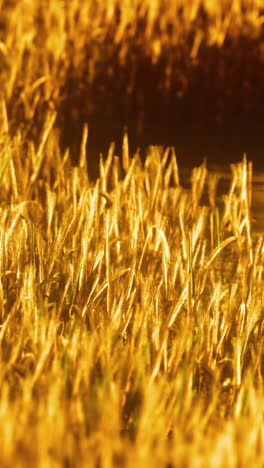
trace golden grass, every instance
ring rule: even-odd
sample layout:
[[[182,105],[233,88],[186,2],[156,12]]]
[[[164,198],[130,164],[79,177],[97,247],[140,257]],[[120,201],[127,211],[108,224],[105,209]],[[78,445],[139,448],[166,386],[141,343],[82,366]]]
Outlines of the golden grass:
[[[98,106],[108,119],[115,111],[118,95],[123,102],[126,98],[132,108],[131,95],[139,107],[145,106],[144,97],[151,85],[150,74],[155,77],[156,88],[154,92],[165,93],[174,87],[174,94],[179,101],[190,91],[188,86],[202,86],[201,80],[206,82],[202,95],[207,107],[206,90],[212,86],[211,72],[216,74],[220,89],[216,87],[212,101],[216,100],[217,108],[215,112],[221,114],[222,104],[218,102],[220,93],[225,105],[237,94],[245,109],[250,109],[257,93],[261,99],[262,85],[259,75],[254,76],[254,71],[264,59],[261,37],[263,29],[263,9],[262,0],[228,0],[224,1],[194,0],[164,0],[160,2],[152,0],[125,0],[86,1],[38,0],[1,0],[0,5],[1,20],[0,29],[0,74],[1,94],[5,101],[8,111],[10,131],[16,132],[17,125],[23,123],[25,136],[36,137],[45,120],[45,113],[51,105],[59,111],[58,126],[72,125],[76,119],[88,120],[97,113]],[[140,120],[147,109],[140,108],[137,115],[139,129],[141,124]],[[221,48],[227,40],[231,41],[221,57]],[[212,53],[219,53],[219,60],[212,64]],[[112,102],[108,95],[114,90],[118,90]],[[199,78],[200,68],[209,70]],[[238,42],[243,38],[252,42]],[[236,66],[236,56],[239,50],[239,55]],[[243,66],[243,77],[239,63]],[[256,83],[249,82],[254,78]]]
[[[196,30],[190,56],[194,59],[202,41],[221,44],[229,29],[236,36],[237,27],[258,35],[264,19],[260,1],[193,2],[162,2],[165,13],[160,15],[159,2],[147,0],[140,2],[108,0],[104,2],[1,0],[0,77],[1,84],[0,119],[0,461],[0,467],[135,467],[142,468],[207,467],[226,468],[262,466],[264,457],[263,320],[264,235],[255,233],[252,218],[252,165],[245,157],[241,163],[231,166],[230,187],[220,196],[218,175],[208,171],[205,163],[192,170],[190,191],[182,187],[175,151],[150,146],[144,164],[138,154],[131,158],[127,135],[124,135],[122,155],[118,157],[112,144],[106,159],[100,158],[98,179],[93,180],[86,154],[88,127],[84,125],[78,165],[72,166],[70,152],[60,150],[57,112],[67,90],[65,86],[69,72],[79,79],[89,44],[88,82],[96,79],[97,66],[103,56],[102,45],[107,34],[113,32],[115,46],[121,45],[118,58],[125,61],[129,53],[129,38],[135,35],[133,27],[144,17],[144,26],[139,41],[154,62],[166,44],[166,24],[172,24],[173,30],[168,40],[180,44],[187,28]],[[196,23],[201,4],[208,13],[209,25],[204,37]]]
[[[70,166],[69,153],[61,156],[52,125],[54,118],[51,114],[39,148],[31,144],[25,152],[21,151],[22,140],[3,138],[1,149],[1,220],[0,283],[1,319],[0,342],[1,361],[0,398],[1,466],[158,466],[261,466],[264,452],[263,423],[264,396],[263,391],[263,236],[252,234],[250,198],[251,166],[245,159],[233,167],[229,192],[218,198],[213,174],[208,173],[205,164],[192,171],[192,187],[190,191],[181,188],[175,154],[170,148],[164,152],[152,146],[143,167],[138,156],[130,160],[126,138],[121,162],[111,146],[106,162],[101,159],[99,180],[92,184],[84,156],[77,167]]]

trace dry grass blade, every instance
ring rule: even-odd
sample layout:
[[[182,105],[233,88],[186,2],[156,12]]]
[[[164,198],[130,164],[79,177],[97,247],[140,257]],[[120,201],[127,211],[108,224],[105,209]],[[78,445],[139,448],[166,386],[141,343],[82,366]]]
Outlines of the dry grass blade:
[[[44,130],[42,134],[40,143],[38,149],[36,153],[36,159],[34,163],[34,170],[31,176],[30,181],[30,185],[33,185],[38,177],[45,154],[43,150],[48,137],[51,130],[54,124],[56,117],[56,112],[54,112],[49,116],[48,116]]]
[[[205,270],[207,270],[212,263],[222,250],[227,246],[237,240],[237,236],[233,236],[221,242],[221,244],[219,245],[212,251],[206,264],[204,267]]]

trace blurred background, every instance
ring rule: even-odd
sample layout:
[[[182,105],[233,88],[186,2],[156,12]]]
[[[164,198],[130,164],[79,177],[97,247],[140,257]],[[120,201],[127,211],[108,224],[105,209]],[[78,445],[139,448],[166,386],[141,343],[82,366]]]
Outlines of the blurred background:
[[[264,169],[264,5],[262,0],[107,0],[101,1],[77,0],[73,2],[60,0],[13,1],[2,0],[0,7],[0,73],[1,95],[6,104],[10,131],[13,135],[19,130],[26,139],[38,142],[49,108],[57,111],[56,127],[59,137],[60,148],[64,151],[69,147],[73,163],[78,161],[84,123],[89,125],[87,152],[90,169],[96,177],[99,154],[106,156],[110,143],[116,142],[115,153],[120,155],[124,130],[128,132],[130,150],[132,154],[139,149],[143,160],[148,145],[175,146],[179,165],[189,167],[200,164],[206,156],[209,166],[217,166],[241,160],[244,152],[252,160],[256,169]]]

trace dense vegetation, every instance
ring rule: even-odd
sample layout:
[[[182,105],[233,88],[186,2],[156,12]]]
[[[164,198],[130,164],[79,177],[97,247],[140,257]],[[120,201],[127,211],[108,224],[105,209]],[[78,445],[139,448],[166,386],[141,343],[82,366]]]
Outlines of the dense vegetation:
[[[239,66],[235,62],[232,74],[220,57],[232,57],[232,47],[244,40],[254,44],[256,63],[262,63],[261,39],[263,19],[260,2],[230,1],[213,4],[208,1],[163,2],[147,1],[33,1],[0,1],[0,78],[1,82],[0,135],[0,467],[135,467],[142,468],[207,467],[226,468],[262,466],[264,457],[263,324],[263,285],[264,239],[252,220],[252,165],[246,157],[238,164],[231,165],[228,187],[219,189],[220,175],[207,169],[206,162],[192,170],[188,189],[183,187],[175,149],[149,146],[143,161],[139,152],[132,156],[126,132],[119,152],[112,144],[103,158],[96,154],[95,146],[87,149],[87,141],[100,133],[102,107],[108,120],[113,115],[129,126],[130,116],[136,123],[135,135],[144,131],[144,112],[161,112],[170,103],[171,89],[176,91],[174,104],[178,108],[182,99],[198,98],[194,85],[200,72],[206,80],[205,64],[219,63],[211,89],[228,81],[223,102],[228,101]],[[257,108],[262,89],[260,85],[252,89],[249,75],[249,85],[238,88],[240,105],[250,115],[250,106]],[[94,163],[98,160],[98,178],[94,177]],[[151,73],[147,84],[142,78]],[[217,117],[221,120],[221,101]],[[202,58],[212,56],[212,62]]]
[[[124,126],[128,127],[131,150],[151,144],[176,145],[179,159],[186,163],[185,153],[191,163],[200,152],[202,160],[205,154],[225,158],[225,152],[240,158],[245,150],[256,160],[263,159],[261,152],[264,90],[263,9],[262,0],[230,0],[213,2],[208,0],[165,0],[161,2],[150,0],[71,1],[56,0],[18,1],[2,0],[0,31],[0,71],[1,88],[7,106],[10,128],[15,132],[18,123],[24,127],[25,137],[37,138],[45,120],[45,112],[53,105],[58,114],[56,124],[59,130],[63,149],[70,145],[73,160],[78,159],[83,124],[89,122],[89,157],[94,160],[100,151],[106,155],[110,141],[121,142]],[[222,151],[217,154],[215,148],[223,144]]]

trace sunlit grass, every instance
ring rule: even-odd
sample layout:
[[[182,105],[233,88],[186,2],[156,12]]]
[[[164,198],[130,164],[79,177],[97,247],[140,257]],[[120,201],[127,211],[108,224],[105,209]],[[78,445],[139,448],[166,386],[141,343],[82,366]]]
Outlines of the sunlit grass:
[[[209,172],[206,162],[192,170],[188,189],[183,185],[174,148],[150,146],[144,162],[138,153],[131,155],[127,133],[123,137],[122,154],[117,154],[113,143],[105,157],[99,156],[99,177],[95,179],[91,170],[91,155],[86,153],[90,125],[79,125],[82,136],[78,164],[73,165],[70,151],[60,148],[61,104],[72,96],[66,81],[73,76],[78,91],[96,81],[104,65],[104,57],[114,55],[124,67],[134,44],[154,65],[172,47],[186,51],[188,60],[196,61],[201,46],[222,46],[226,37],[242,34],[259,36],[263,22],[262,2],[255,1],[122,1],[22,1],[1,1],[0,51],[0,403],[1,467],[131,467],[145,468],[262,466],[264,454],[263,329],[263,286],[264,240],[252,217],[252,164],[245,158],[229,169],[230,186],[223,191],[219,173]],[[173,78],[173,57],[169,56],[166,66],[164,88],[170,88]],[[127,93],[133,93],[133,69],[127,84]],[[103,72],[111,79],[111,66]],[[81,104],[93,107],[93,99]],[[205,11],[205,24],[199,23]]]
[[[92,116],[97,110],[94,106],[114,105],[105,98],[112,87],[111,82],[118,80],[123,99],[132,95],[140,102],[145,99],[138,92],[137,73],[145,81],[148,76],[142,76],[141,65],[152,63],[152,69],[147,68],[147,73],[157,73],[157,88],[163,87],[164,93],[175,87],[179,101],[187,93],[191,78],[199,67],[207,67],[210,56],[203,58],[204,50],[220,51],[226,40],[231,42],[222,58],[213,67],[220,83],[223,79],[227,87],[218,91],[223,95],[228,96],[237,89],[236,77],[242,73],[235,65],[237,49],[245,46],[238,41],[242,38],[256,40],[248,47],[252,48],[252,67],[255,67],[255,55],[260,62],[263,57],[261,38],[263,23],[263,6],[261,0],[191,1],[180,0],[170,1],[137,0],[93,2],[77,0],[70,3],[58,0],[42,2],[38,1],[19,0],[15,2],[1,2],[0,57],[0,78],[2,93],[2,114],[6,117],[5,104],[8,110],[10,129],[15,133],[18,122],[23,128],[26,136],[36,137],[45,120],[46,111],[52,106],[59,110],[58,125],[67,122],[66,113],[73,122],[83,114],[83,120]],[[255,98],[250,86],[251,74],[244,70],[245,75],[241,83],[241,98],[244,107],[248,109]],[[8,121],[5,117],[3,124],[7,130]],[[231,63],[227,65],[225,56],[230,57]],[[234,67],[232,78],[230,74],[230,66]],[[210,85],[210,70],[207,78]]]
[[[205,164],[192,171],[191,190],[182,189],[174,150],[151,147],[144,165],[137,156],[131,160],[125,136],[121,160],[111,146],[106,162],[100,161],[100,178],[94,183],[89,182],[89,170],[83,157],[78,167],[71,167],[68,153],[61,155],[52,129],[53,116],[43,132],[41,152],[32,146],[23,154],[20,139],[3,141],[2,155],[9,155],[8,161],[2,156],[0,281],[1,291],[1,381],[0,420],[2,439],[1,466],[61,466],[66,463],[72,466],[169,466],[249,466],[263,457],[262,414],[263,398],[262,381],[263,237],[252,233],[250,201],[251,193],[251,165],[245,160],[233,166],[229,191],[220,197]]]

